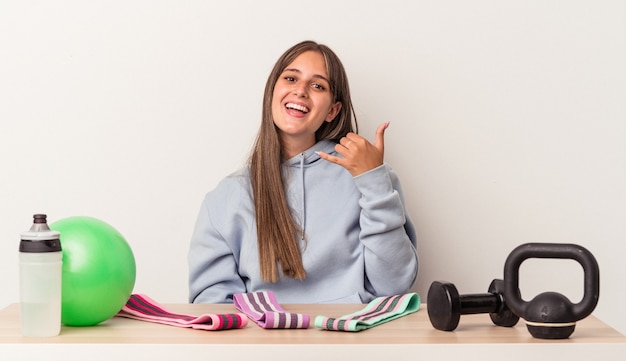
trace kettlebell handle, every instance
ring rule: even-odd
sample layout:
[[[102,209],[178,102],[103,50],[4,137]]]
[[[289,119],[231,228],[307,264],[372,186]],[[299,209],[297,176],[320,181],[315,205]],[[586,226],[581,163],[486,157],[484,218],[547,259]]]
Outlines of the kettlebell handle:
[[[584,271],[584,292],[583,299],[577,304],[572,305],[572,309],[578,320],[585,318],[594,310],[597,304],[599,296],[599,266],[594,256],[584,247],[574,244],[546,243],[528,243],[519,246],[512,251],[505,262],[504,275],[504,292],[507,303],[511,309],[519,315],[525,313],[525,309],[528,304],[522,300],[519,288],[519,269],[523,261],[530,258],[553,259],[571,259],[577,261],[582,267]]]

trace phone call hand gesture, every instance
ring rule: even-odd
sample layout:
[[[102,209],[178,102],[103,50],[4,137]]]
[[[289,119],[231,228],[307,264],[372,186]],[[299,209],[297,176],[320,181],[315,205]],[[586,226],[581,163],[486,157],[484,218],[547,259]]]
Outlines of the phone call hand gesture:
[[[333,156],[323,152],[318,152],[318,155],[325,160],[340,165],[350,172],[352,176],[357,176],[375,168],[383,164],[384,158],[384,133],[390,123],[388,122],[382,124],[377,128],[375,140],[373,144],[363,137],[354,133],[349,133],[344,137],[340,141],[335,147],[335,151],[343,157]]]

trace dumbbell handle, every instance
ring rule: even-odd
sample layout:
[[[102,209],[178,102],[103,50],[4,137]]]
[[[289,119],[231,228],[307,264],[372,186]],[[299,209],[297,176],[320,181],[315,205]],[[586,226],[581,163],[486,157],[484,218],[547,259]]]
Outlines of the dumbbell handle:
[[[460,295],[459,297],[461,305],[461,314],[473,314],[492,313],[498,311],[502,304],[502,299],[500,295],[489,293],[484,293],[482,294],[472,294]]]

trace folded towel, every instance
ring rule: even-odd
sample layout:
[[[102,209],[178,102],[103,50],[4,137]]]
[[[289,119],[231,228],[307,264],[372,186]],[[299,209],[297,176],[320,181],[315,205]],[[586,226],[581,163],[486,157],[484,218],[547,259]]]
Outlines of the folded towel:
[[[138,294],[132,294],[130,298],[122,309],[116,316],[140,320],[150,322],[160,323],[180,327],[185,327],[210,331],[243,328],[247,326],[247,319],[245,315],[239,313],[227,314],[205,314],[198,316],[174,313],[167,310],[146,295]]]
[[[341,331],[361,331],[418,311],[420,307],[420,296],[416,293],[408,293],[408,294],[377,298],[372,301],[363,309],[354,313],[336,318],[332,318],[323,316],[317,316],[315,320],[315,327],[328,330]]]
[[[256,292],[252,293],[243,293],[235,294],[233,300],[235,308],[247,315],[251,320],[261,327],[267,329],[278,329],[301,328],[305,329],[309,327],[310,319],[308,315],[304,314],[299,314],[286,312],[278,303],[273,292]]]

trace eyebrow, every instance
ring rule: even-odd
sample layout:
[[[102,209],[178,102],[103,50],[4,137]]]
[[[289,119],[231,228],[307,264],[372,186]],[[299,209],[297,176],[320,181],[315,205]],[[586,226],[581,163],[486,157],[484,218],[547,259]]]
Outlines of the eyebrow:
[[[301,74],[302,73],[299,69],[295,68],[287,68],[285,69],[284,69],[283,73],[289,71],[299,73]],[[329,83],[330,85],[330,80],[323,76],[318,74],[314,74],[313,77],[313,78],[317,78],[322,79]]]

